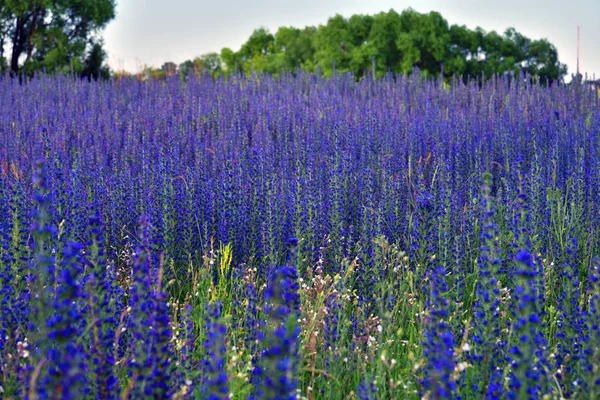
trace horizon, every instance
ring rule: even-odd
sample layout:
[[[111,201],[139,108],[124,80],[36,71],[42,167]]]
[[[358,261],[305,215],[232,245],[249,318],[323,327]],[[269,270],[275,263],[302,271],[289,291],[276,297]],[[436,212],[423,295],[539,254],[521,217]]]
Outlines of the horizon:
[[[577,61],[576,48],[578,21],[581,28],[580,59],[580,72],[589,79],[600,79],[600,52],[595,51],[594,38],[600,36],[600,3],[595,4],[594,0],[574,0],[572,8],[545,7],[540,14],[533,15],[531,8],[539,12],[535,1],[524,5],[515,0],[509,0],[500,7],[488,0],[455,0],[448,2],[437,0],[424,0],[416,8],[406,1],[396,2],[377,0],[368,5],[361,4],[357,1],[330,0],[315,7],[309,7],[317,0],[307,0],[301,4],[289,1],[262,0],[251,4],[234,0],[216,5],[198,5],[189,0],[172,0],[167,7],[157,0],[131,0],[117,2],[116,17],[103,32],[109,66],[115,71],[139,72],[146,66],[158,68],[168,61],[178,64],[211,52],[220,53],[221,48],[229,47],[236,52],[256,28],[264,27],[274,34],[280,26],[292,26],[299,28],[326,24],[328,19],[338,14],[347,18],[354,14],[375,14],[393,9],[399,13],[410,7],[421,14],[437,10],[450,25],[464,25],[471,29],[479,26],[487,32],[495,31],[501,34],[510,26],[531,39],[548,39],[558,50],[559,60],[568,66],[567,80],[575,73]],[[575,20],[571,10],[585,8],[589,9]],[[233,4],[238,4],[239,13],[230,14]],[[556,20],[564,21],[567,26],[555,25]],[[180,13],[186,5],[190,13]],[[544,2],[559,5],[556,0]],[[186,18],[197,18],[193,22]]]

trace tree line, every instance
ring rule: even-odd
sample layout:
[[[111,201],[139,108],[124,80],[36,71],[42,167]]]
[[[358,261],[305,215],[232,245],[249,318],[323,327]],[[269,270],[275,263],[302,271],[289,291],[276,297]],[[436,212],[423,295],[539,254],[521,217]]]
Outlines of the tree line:
[[[502,35],[494,31],[486,32],[482,28],[470,29],[463,25],[450,25],[438,12],[420,13],[408,8],[400,13],[392,10],[374,15],[354,15],[349,18],[337,15],[329,19],[325,25],[300,27],[281,27],[274,34],[263,28],[256,29],[238,51],[227,48],[178,64],[169,61],[159,68],[146,67],[137,77],[142,79],[155,78],[177,75],[184,79],[192,74],[228,75],[234,73],[260,73],[277,74],[302,70],[329,76],[337,72],[350,72],[359,79],[365,76],[381,77],[387,73],[409,73],[416,67],[425,76],[491,77],[495,75],[513,74],[523,71],[543,82],[561,80],[566,73],[566,66],[559,61],[556,47],[546,39],[532,40],[510,27]],[[115,0],[0,0],[0,73],[15,75],[31,75],[39,71],[50,73],[71,73],[90,78],[109,77],[111,72],[106,64],[106,56],[99,33],[115,15]],[[113,73],[117,77],[126,74],[122,71]]]
[[[388,73],[409,73],[416,67],[426,76],[443,76],[447,78],[454,76],[490,78],[494,75],[514,74],[523,71],[543,82],[561,80],[566,75],[567,67],[559,61],[556,47],[546,39],[532,40],[510,27],[502,35],[494,31],[488,32],[479,27],[473,30],[463,25],[451,25],[437,12],[421,13],[408,9],[400,13],[392,10],[374,15],[354,15],[349,18],[337,15],[329,19],[325,25],[301,27],[281,27],[274,34],[263,28],[256,29],[237,52],[225,47],[218,53],[210,53],[177,65],[167,62],[158,70],[147,69],[145,73],[157,77],[176,74],[185,77],[194,72],[208,73],[215,76],[237,72],[248,74],[252,72],[274,74],[301,69],[330,77],[334,72],[349,72],[360,78],[366,75],[380,77]]]

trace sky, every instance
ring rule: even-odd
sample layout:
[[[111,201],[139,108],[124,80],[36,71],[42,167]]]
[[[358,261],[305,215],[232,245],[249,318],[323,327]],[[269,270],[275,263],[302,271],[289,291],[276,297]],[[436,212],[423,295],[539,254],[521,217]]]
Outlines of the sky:
[[[165,61],[182,62],[210,52],[219,52],[225,46],[237,51],[256,28],[265,27],[274,33],[280,26],[301,26],[326,24],[328,18],[338,14],[348,17],[354,14],[374,14],[394,8],[398,12],[410,7],[421,13],[437,11],[451,24],[465,25],[472,29],[479,26],[488,31],[494,30],[501,34],[510,26],[532,39],[546,38],[557,47],[560,61],[568,65],[568,76],[576,71],[576,52],[577,26],[581,28],[580,53],[580,71],[600,79],[600,0],[399,0],[393,1],[381,0],[196,0],[117,0],[116,17],[107,27],[103,33],[110,66],[114,69],[137,72],[145,65],[160,67]]]

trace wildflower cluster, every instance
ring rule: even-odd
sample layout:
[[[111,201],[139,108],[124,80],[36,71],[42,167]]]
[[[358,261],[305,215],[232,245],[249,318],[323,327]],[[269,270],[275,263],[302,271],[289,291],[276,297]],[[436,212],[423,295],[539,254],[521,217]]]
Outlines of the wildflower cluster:
[[[577,84],[543,86],[530,77],[442,81],[414,73],[359,81],[346,74],[325,78],[299,71],[277,77],[230,75],[225,79],[167,79],[162,82],[86,82],[62,76],[35,76],[25,82],[0,78],[0,398],[202,399],[433,398],[495,399],[600,397],[600,200],[600,98]]]

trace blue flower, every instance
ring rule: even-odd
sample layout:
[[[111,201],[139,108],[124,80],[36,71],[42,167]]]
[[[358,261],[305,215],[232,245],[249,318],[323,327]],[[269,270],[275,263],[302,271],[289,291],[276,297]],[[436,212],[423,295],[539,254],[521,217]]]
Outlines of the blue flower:
[[[297,325],[300,298],[298,292],[297,274],[294,268],[286,266],[272,268],[264,296],[265,304],[263,309],[267,319],[262,337],[265,347],[255,368],[253,380],[256,384],[255,399],[295,399],[298,385],[297,369],[298,357],[298,339],[300,331]]]
[[[204,342],[205,356],[203,362],[203,385],[202,389],[203,395],[210,399],[219,400],[227,399],[229,394],[228,381],[226,370],[226,353],[225,338],[227,330],[226,327],[220,320],[222,316],[222,304],[219,302],[206,304],[206,321],[205,330],[206,338]]]

